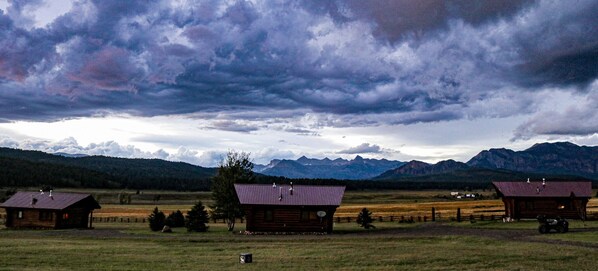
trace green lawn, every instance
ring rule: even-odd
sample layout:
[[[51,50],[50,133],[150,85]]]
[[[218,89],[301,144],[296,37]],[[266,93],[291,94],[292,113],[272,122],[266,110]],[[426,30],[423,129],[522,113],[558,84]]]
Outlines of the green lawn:
[[[177,228],[173,234],[152,233],[144,224],[97,223],[95,230],[62,230],[56,231],[12,230],[0,229],[0,270],[319,270],[594,270],[598,264],[598,258],[590,256],[596,254],[596,248],[568,245],[538,243],[537,238],[552,238],[556,233],[548,237],[537,235],[530,240],[505,240],[498,237],[444,233],[426,229],[436,227],[432,223],[420,224],[376,223],[377,230],[364,231],[352,223],[339,224],[333,235],[251,236],[228,233],[222,224],[212,225],[208,233],[190,233]],[[254,264],[238,264],[238,255],[244,252],[253,253]],[[488,229],[471,228],[482,233]],[[451,225],[446,229],[464,229]]]

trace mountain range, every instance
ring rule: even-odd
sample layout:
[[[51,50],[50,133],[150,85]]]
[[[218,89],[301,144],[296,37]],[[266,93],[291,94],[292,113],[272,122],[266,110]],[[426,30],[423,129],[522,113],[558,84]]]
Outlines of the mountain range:
[[[383,159],[368,159],[358,156],[351,160],[341,159],[311,159],[304,156],[296,160],[273,160],[267,165],[255,165],[254,170],[258,176],[258,182],[268,183],[274,181],[279,182],[285,178],[298,179],[305,183],[333,183],[357,186],[353,188],[360,189],[371,187],[398,187],[398,183],[412,183],[411,187],[429,188],[440,187],[448,183],[455,185],[469,184],[485,185],[498,180],[522,180],[526,178],[569,179],[589,179],[598,181],[598,147],[580,146],[567,142],[537,144],[523,151],[515,151],[503,148],[484,150],[465,163],[452,160],[447,160],[432,164],[419,161],[402,162]],[[69,187],[125,188],[188,190],[209,190],[212,176],[216,174],[218,168],[207,168],[180,162],[173,162],[156,159],[132,159],[97,156],[57,154],[6,148],[0,148],[0,187],[17,187],[47,185]],[[349,181],[336,182],[332,179]]]
[[[276,176],[281,176],[289,178],[318,179],[334,179],[357,180],[370,179],[379,175],[388,170],[400,167],[404,162],[381,159],[366,159],[358,155],[352,160],[347,160],[339,158],[332,160],[328,158],[320,159],[307,158],[303,156],[296,160],[273,160],[267,165],[254,165],[254,171],[265,175]]]
[[[484,150],[465,163],[449,160],[442,161],[435,164],[430,164],[419,161],[411,161],[398,168],[387,171],[373,179],[377,180],[397,180],[419,176],[435,175],[459,172],[463,173],[484,170],[495,170],[532,174],[536,176],[549,176],[567,178],[578,176],[590,179],[598,180],[598,147],[579,146],[568,142],[559,142],[555,143],[540,143],[522,151],[515,151],[503,148]]]

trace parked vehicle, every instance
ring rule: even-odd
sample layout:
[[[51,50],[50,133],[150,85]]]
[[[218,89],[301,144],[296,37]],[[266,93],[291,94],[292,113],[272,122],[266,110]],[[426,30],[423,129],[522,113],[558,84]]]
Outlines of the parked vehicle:
[[[568,232],[568,229],[569,225],[568,221],[562,218],[558,217],[557,217],[553,219],[547,218],[543,215],[538,215],[537,219],[539,223],[538,231],[543,234],[548,233],[552,230],[554,230],[558,233],[564,233]]]

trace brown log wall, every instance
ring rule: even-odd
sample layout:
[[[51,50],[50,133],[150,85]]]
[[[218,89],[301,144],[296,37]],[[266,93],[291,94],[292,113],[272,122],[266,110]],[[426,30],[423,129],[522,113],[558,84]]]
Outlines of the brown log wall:
[[[250,206],[245,208],[247,222],[246,223],[246,230],[251,231],[282,232],[331,232],[333,224],[332,218],[337,207],[281,207],[259,206]],[[312,215],[307,219],[301,219],[301,210],[311,212]],[[321,219],[314,214],[318,211],[326,211],[326,216]],[[266,210],[272,210],[272,219],[269,221],[266,220]]]
[[[578,219],[586,217],[586,206],[589,199],[582,199],[578,198],[574,199],[566,198],[508,198],[502,200],[505,204],[505,212],[506,216],[516,219],[527,218],[535,218],[539,215],[545,215],[549,217],[554,217],[559,216],[563,218]],[[564,208],[560,209],[561,204]]]
[[[11,223],[7,227],[20,228],[55,228],[56,224],[56,220],[57,214],[53,211],[40,210],[32,209],[7,209],[7,222]],[[51,212],[51,220],[40,220],[40,212]],[[18,211],[23,211],[23,218],[18,218]]]

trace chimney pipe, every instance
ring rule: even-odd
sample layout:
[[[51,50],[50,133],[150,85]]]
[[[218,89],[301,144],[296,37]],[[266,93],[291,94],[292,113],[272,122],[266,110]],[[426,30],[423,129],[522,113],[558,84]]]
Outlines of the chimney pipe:
[[[293,183],[291,182],[290,181],[290,186],[291,186],[289,190],[290,191],[290,195],[293,195],[293,191],[294,191],[293,187]]]

